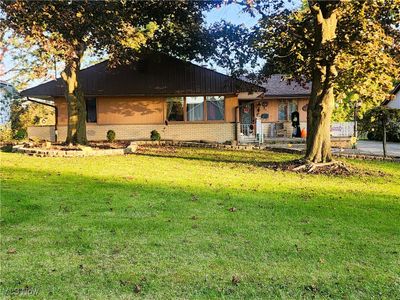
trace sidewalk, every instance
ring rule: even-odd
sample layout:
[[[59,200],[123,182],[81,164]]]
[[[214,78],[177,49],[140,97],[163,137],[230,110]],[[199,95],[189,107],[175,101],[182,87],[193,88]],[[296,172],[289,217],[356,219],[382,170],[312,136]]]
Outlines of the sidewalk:
[[[366,141],[362,140],[357,142],[357,149],[342,149],[334,148],[331,150],[335,153],[358,154],[364,155],[368,155],[383,156],[383,149],[382,142],[378,141]],[[400,143],[389,143],[388,141],[387,146],[387,156],[400,157]]]
[[[332,148],[332,152],[335,154],[366,155],[371,156],[383,156],[382,142],[376,141],[358,141],[357,145],[357,149],[352,149]],[[264,147],[268,149],[279,150],[285,151],[285,150],[296,153],[304,153],[306,147],[304,143],[289,143],[279,142],[281,143],[269,144],[264,144]],[[387,156],[395,157],[396,158],[400,158],[400,143],[387,143]]]

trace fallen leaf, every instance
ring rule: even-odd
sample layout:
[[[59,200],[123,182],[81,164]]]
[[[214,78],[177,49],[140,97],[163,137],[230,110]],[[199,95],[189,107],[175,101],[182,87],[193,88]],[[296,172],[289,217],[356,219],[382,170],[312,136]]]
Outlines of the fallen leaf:
[[[240,282],[240,280],[239,276],[235,275],[233,275],[232,278],[232,284],[237,286]]]
[[[18,251],[14,248],[10,248],[7,250],[7,254],[14,254]]]

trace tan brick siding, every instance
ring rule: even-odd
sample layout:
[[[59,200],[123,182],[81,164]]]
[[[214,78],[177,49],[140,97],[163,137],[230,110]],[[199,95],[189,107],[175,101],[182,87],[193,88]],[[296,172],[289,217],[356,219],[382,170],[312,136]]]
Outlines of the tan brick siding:
[[[97,124],[109,125],[110,124],[127,124],[131,125],[146,124],[163,124],[167,117],[166,114],[166,97],[97,97]],[[225,95],[225,122],[235,122],[235,109],[238,105],[238,97],[235,95]],[[68,115],[67,104],[65,98],[57,98],[54,100],[58,110],[58,125],[67,125],[68,121]]]
[[[97,124],[145,124],[164,123],[165,118],[165,114],[164,110],[166,105],[166,100],[162,97],[99,97],[97,100]]]
[[[27,128],[28,136],[29,138],[36,139],[52,141],[55,141],[55,135],[54,126],[50,125],[51,126],[32,126]]]
[[[111,129],[115,131],[117,140],[148,140],[150,137],[150,132],[155,129],[159,132],[163,140],[192,141],[206,141],[221,142],[230,141],[235,139],[235,123],[201,123],[193,124],[187,123],[185,124],[171,124],[167,126],[158,124],[154,125],[105,125],[87,124],[87,137],[89,141],[105,140],[107,131]],[[33,134],[40,135],[40,139],[50,140],[50,132],[47,128],[47,131],[40,127],[29,127],[28,134],[30,138]],[[58,141],[64,141],[67,133],[67,126],[58,126]],[[54,135],[54,128],[53,130],[53,137]]]
[[[263,114],[267,113],[269,114],[269,118],[265,120],[261,120],[264,122],[262,123],[274,122],[278,122],[278,111],[280,99],[267,99],[266,102],[268,103],[266,107],[264,107],[261,104],[260,111],[257,115],[257,103],[255,106],[255,117],[261,116]],[[297,100],[298,106],[298,110],[301,123],[302,122],[306,122],[307,118],[307,112],[302,110],[302,107],[308,103],[308,99],[294,99],[292,100]]]

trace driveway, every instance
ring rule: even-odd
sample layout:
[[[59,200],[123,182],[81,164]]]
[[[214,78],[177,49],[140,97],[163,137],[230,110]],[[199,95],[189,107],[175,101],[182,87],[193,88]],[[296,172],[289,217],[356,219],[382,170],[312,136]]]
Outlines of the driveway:
[[[345,152],[348,153],[353,153],[371,155],[383,155],[383,149],[382,142],[376,141],[366,141],[362,140],[357,142],[357,149],[346,149]],[[389,143],[388,141],[387,146],[387,155],[392,156],[396,156],[400,157],[400,143]],[[339,149],[334,149],[337,150]]]

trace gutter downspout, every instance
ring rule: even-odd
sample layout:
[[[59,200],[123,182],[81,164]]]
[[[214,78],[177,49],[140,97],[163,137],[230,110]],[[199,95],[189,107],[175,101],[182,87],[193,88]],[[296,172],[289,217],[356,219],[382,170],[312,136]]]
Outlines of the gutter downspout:
[[[55,114],[55,123],[54,127],[55,131],[55,142],[59,141],[58,140],[58,109],[56,105],[54,105],[47,103],[35,100],[28,97],[26,97],[28,101],[39,104],[47,106],[54,108]]]

